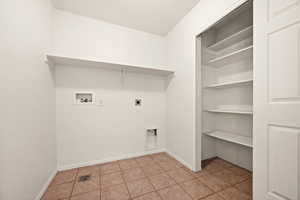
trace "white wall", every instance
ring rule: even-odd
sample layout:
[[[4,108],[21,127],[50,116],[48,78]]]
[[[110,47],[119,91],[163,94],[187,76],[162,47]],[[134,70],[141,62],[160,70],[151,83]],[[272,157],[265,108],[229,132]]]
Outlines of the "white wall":
[[[0,25],[1,29],[0,38],[0,64],[1,68],[0,77],[0,103],[0,128],[1,153],[0,156],[1,176],[0,186],[1,190],[0,199],[7,200],[28,200],[39,199],[39,194],[44,189],[43,186],[47,186],[47,182],[56,170],[55,121],[55,101],[54,96],[55,92],[51,73],[48,66],[44,62],[44,53],[49,49],[52,5],[49,0],[30,0],[26,1],[8,0],[2,0],[0,3]]]
[[[99,163],[127,157],[139,155],[148,152],[145,148],[146,128],[158,128],[158,145],[156,150],[163,149],[165,146],[166,103],[165,82],[162,77],[158,77],[140,74],[129,74],[125,75],[123,84],[120,71],[112,71],[93,68],[66,66],[58,66],[56,69],[56,107],[58,154],[59,169],[64,169],[91,164]],[[73,93],[77,91],[91,91],[96,93],[96,102],[103,101],[103,106],[91,105],[73,105]],[[135,98],[142,99],[142,106],[135,106]]]
[[[172,153],[190,165],[190,167],[196,169],[196,137],[195,128],[196,124],[195,117],[195,84],[196,42],[195,37],[224,16],[231,10],[244,1],[242,0],[201,0],[192,10],[191,12],[182,19],[166,37],[167,43],[167,53],[168,65],[173,67],[176,72],[176,76],[170,83],[167,92],[167,149]]]
[[[58,151],[58,158],[59,168],[63,169],[102,162],[112,159],[145,153],[145,137],[147,128],[155,127],[159,129],[157,150],[165,148],[166,100],[165,79],[161,77],[142,74],[127,74],[124,78],[123,85],[120,71],[107,71],[96,68],[59,66],[56,70],[56,107]],[[52,54],[63,55],[100,60],[163,68],[166,62],[166,40],[162,37],[122,27],[57,10],[54,14],[54,21],[52,29]],[[99,100],[103,100],[105,106],[79,106],[73,105],[73,91],[95,91]],[[144,104],[140,107],[134,107],[134,98],[142,98]]]
[[[95,59],[106,61],[121,63],[128,63],[134,65],[141,65],[163,67],[166,63],[166,51],[165,40],[163,37],[123,27],[107,23],[102,21],[76,15],[66,12],[58,10],[55,10],[54,15],[52,33],[52,51],[57,54],[62,55]]]

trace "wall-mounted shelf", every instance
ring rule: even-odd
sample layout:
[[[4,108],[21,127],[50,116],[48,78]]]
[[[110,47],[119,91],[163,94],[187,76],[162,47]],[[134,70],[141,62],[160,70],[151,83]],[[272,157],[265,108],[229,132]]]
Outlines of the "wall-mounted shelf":
[[[215,58],[209,61],[208,64],[209,65],[216,67],[221,67],[228,64],[241,59],[247,58],[251,58],[252,52],[253,54],[253,45],[247,47],[246,48],[240,49],[231,53]]]
[[[114,63],[102,61],[92,60],[88,59],[76,58],[61,56],[47,54],[46,57],[47,61],[54,65],[70,65],[86,67],[99,67],[104,69],[113,70],[126,70],[126,72],[132,72],[150,74],[162,76],[166,76],[174,74],[175,72],[171,70],[161,69],[153,67],[141,66],[137,66],[126,64]]]
[[[209,136],[215,138],[226,141],[241,145],[252,148],[253,146],[252,139],[253,138],[240,135],[235,134],[222,131],[215,131],[211,132],[205,132],[204,134]]]
[[[252,115],[253,113],[254,112],[249,110],[233,109],[210,109],[208,110],[204,110],[207,112],[218,113],[233,114],[249,115]]]
[[[213,84],[206,86],[206,88],[216,89],[221,88],[231,87],[235,86],[239,86],[251,84],[253,83],[253,79],[246,79],[244,80],[235,81],[225,82],[221,83]]]
[[[214,51],[219,51],[228,47],[234,44],[244,40],[248,38],[252,37],[253,33],[253,26],[250,26],[246,28],[224,39],[208,47],[209,50]]]

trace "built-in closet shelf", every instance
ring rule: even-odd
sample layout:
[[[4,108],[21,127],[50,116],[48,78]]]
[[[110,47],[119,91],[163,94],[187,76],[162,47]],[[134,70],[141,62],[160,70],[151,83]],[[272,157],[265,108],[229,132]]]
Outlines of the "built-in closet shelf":
[[[71,65],[83,67],[99,67],[104,69],[113,70],[126,70],[126,72],[132,72],[150,74],[164,76],[166,76],[174,74],[175,72],[171,70],[161,69],[154,67],[140,66],[130,65],[128,64],[114,63],[87,59],[68,57],[48,54],[47,53],[46,58],[48,62],[54,65]]]
[[[205,112],[218,113],[233,114],[249,115],[253,115],[253,111],[248,110],[234,109],[209,109],[204,111],[207,111]]]
[[[231,53],[215,58],[209,61],[208,64],[209,65],[216,67],[221,67],[225,65],[227,65],[235,61],[246,58],[251,58],[251,56],[253,53],[253,45],[247,47],[246,48],[240,49]]]
[[[246,79],[244,80],[234,81],[220,83],[214,84],[212,84],[205,87],[207,88],[215,89],[222,88],[237,86],[241,86],[251,84],[253,83],[253,79]]]
[[[226,141],[241,145],[252,148],[253,144],[252,139],[252,137],[248,137],[236,134],[226,132],[222,131],[215,131],[211,132],[205,132],[203,133],[211,137]]]
[[[228,47],[234,44],[244,40],[248,38],[252,37],[253,33],[253,26],[250,26],[246,28],[224,39],[208,47],[209,50],[214,51],[219,51]]]

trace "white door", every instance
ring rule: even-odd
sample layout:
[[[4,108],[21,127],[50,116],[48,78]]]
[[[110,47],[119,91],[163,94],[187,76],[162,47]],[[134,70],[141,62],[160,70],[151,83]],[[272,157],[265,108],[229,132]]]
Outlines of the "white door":
[[[254,108],[254,200],[300,200],[300,0],[254,0]]]

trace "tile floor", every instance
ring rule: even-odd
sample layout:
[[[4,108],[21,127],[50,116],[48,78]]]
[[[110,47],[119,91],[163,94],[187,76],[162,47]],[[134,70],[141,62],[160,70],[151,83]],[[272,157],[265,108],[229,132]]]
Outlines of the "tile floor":
[[[203,171],[196,173],[186,168],[179,162],[164,152],[152,155],[118,161],[76,169],[58,172],[41,200],[140,200],[216,200],[252,200],[252,174],[248,171],[218,158],[203,162]],[[85,181],[80,181],[80,177],[85,175],[90,175],[89,179]]]

